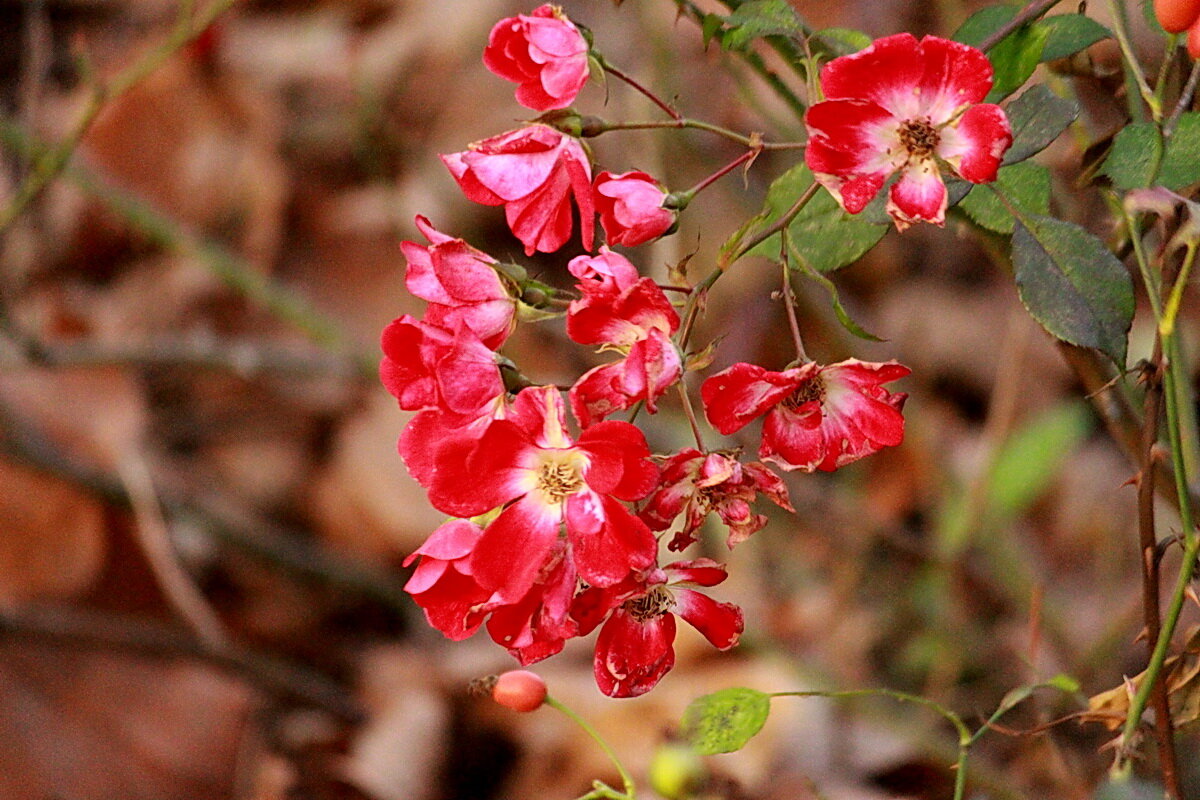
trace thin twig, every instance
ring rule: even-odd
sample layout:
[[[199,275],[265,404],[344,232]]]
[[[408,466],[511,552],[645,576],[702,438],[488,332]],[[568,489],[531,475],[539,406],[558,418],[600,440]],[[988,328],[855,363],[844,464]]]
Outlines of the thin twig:
[[[245,553],[283,569],[296,577],[339,588],[372,600],[402,619],[414,612],[412,602],[393,575],[360,562],[342,557],[312,542],[309,537],[266,519],[210,489],[202,489],[155,475],[156,492],[169,517],[193,518],[213,537]],[[83,463],[69,456],[5,404],[0,401],[0,452],[39,470],[75,483],[119,507],[132,508],[132,500],[127,489],[117,476]]]
[[[304,298],[280,285],[219,244],[192,231],[148,201],[116,186],[98,173],[77,165],[63,168],[64,175],[85,192],[97,199],[155,245],[171,252],[192,254],[229,288],[305,333],[310,339],[328,349],[343,350],[347,348],[346,336],[337,322],[318,311]],[[23,153],[41,153],[46,149],[17,125],[0,116],[0,143]],[[368,372],[374,369],[376,359],[359,356],[360,367]]]
[[[83,647],[105,650],[119,650],[156,658],[197,660],[210,664],[241,678],[269,694],[324,710],[347,722],[360,722],[365,714],[345,688],[311,669],[268,655],[237,647],[216,647],[181,630],[145,620],[78,608],[26,606],[18,610],[0,610],[0,641],[23,640],[56,647]]]
[[[682,115],[676,110],[632,77],[605,61],[603,67],[605,71],[624,82],[636,91],[640,93],[661,109],[673,119],[682,120]]]
[[[194,582],[181,565],[171,539],[167,523],[163,516],[149,470],[141,454],[133,453],[121,459],[119,465],[119,475],[129,495],[136,521],[135,530],[144,555],[166,599],[179,615],[208,646],[219,649],[229,647],[229,638],[219,617]]]
[[[0,346],[0,370],[7,372],[45,368],[114,366],[134,368],[185,367],[227,371],[245,379],[274,375],[346,380],[376,379],[378,367],[374,362],[308,348],[299,348],[264,342],[221,339],[206,334],[179,338],[161,337],[146,343],[107,344],[87,341],[49,344],[26,339],[7,347]]]
[[[1014,31],[1047,13],[1054,6],[1061,0],[1034,0],[1027,5],[1010,20],[982,41],[978,49],[988,51]]]
[[[1190,107],[1197,85],[1200,80],[1200,61],[1193,64],[1186,83],[1173,110],[1163,126],[1163,136],[1168,139],[1173,132],[1184,112]]]

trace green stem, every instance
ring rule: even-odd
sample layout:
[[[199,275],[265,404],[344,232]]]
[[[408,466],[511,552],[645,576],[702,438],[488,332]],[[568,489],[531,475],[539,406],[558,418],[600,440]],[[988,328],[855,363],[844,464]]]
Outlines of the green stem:
[[[621,777],[624,793],[616,796],[633,800],[635,787],[631,777],[611,747],[592,725],[570,708],[551,696],[547,696],[544,703],[564,714],[573,721],[596,742],[612,763]],[[604,794],[603,790],[613,791],[601,782],[596,782],[595,791],[583,797],[609,797],[613,795]]]
[[[1188,587],[1194,576],[1200,545],[1196,532],[1189,491],[1189,451],[1196,447],[1195,436],[1185,437],[1184,433],[1195,429],[1191,408],[1191,399],[1181,375],[1187,374],[1180,341],[1174,324],[1178,303],[1168,301],[1168,313],[1157,313],[1157,317],[1164,355],[1163,372],[1164,396],[1167,415],[1167,426],[1184,546],[1184,553],[1178,576],[1162,626],[1141,683],[1131,702],[1121,737],[1122,747],[1114,769],[1119,771],[1127,767],[1137,729],[1166,660],[1173,636],[1178,624]],[[1190,242],[1183,266],[1172,288],[1171,299],[1185,282],[1195,258],[1196,245]]]
[[[1150,88],[1140,68],[1139,60],[1134,52],[1128,32],[1126,10],[1124,0],[1109,0],[1112,19],[1112,28],[1122,52],[1127,80],[1132,80],[1156,124],[1161,121],[1162,110],[1158,99]],[[1141,114],[1134,114],[1135,118]]]
[[[198,36],[221,14],[238,0],[216,0],[195,19],[191,20],[190,3],[183,4],[172,32],[164,42],[152,50],[139,61],[106,84],[96,84],[88,98],[87,103],[74,125],[58,145],[43,153],[35,160],[33,168],[13,194],[13,198],[0,213],[0,234],[6,232],[27,208],[63,170],[92,124],[108,102],[124,94],[159,68],[165,61]]]
[[[744,135],[718,125],[694,119],[681,117],[670,120],[658,120],[623,122],[610,122],[594,117],[589,117],[584,120],[582,133],[583,137],[593,137],[607,132],[625,130],[669,129],[694,129],[708,132],[755,150],[792,150],[806,148],[806,142],[765,142],[756,134]]]

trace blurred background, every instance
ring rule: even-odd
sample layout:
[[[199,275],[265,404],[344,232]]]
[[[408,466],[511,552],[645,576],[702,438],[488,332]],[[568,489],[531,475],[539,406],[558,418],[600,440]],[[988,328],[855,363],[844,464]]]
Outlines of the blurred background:
[[[565,265],[579,245],[527,260],[497,210],[466,202],[438,158],[531,117],[479,60],[492,24],[535,5],[504,0],[266,0],[239,2],[186,47],[170,46],[184,3],[171,0],[0,0],[0,208],[22,209],[0,238],[0,794],[6,800],[369,798],[375,800],[574,798],[617,776],[599,749],[551,709],[520,716],[468,692],[470,681],[516,663],[482,635],[461,644],[444,641],[403,593],[403,559],[441,522],[394,452],[405,417],[375,377],[380,329],[421,305],[404,291],[400,240],[419,239],[414,214],[551,283],[569,286]],[[979,726],[1011,688],[1068,673],[1083,693],[1040,692],[981,740],[970,765],[974,797],[1087,798],[1109,764],[1105,726],[1058,720],[1142,668],[1133,463],[1121,443],[1119,408],[1105,424],[1084,397],[1107,381],[1086,354],[1062,352],[1020,308],[1000,241],[957,219],[895,233],[836,278],[848,311],[883,343],[856,340],[839,327],[823,288],[809,283],[799,298],[807,350],[819,361],[896,359],[909,366],[906,443],[833,474],[788,476],[795,516],[762,506],[772,523],[730,554],[715,526],[703,541],[704,554],[729,562],[731,578],[713,594],[745,608],[748,630],[737,650],[718,654],[689,629],[681,630],[676,669],[648,696],[614,702],[594,688],[589,640],[536,667],[556,695],[598,726],[642,784],[652,755],[675,735],[682,710],[698,694],[740,684],[768,691],[884,686],[929,697]],[[777,700],[767,728],[741,753],[707,759],[704,796],[727,798],[949,798],[956,736],[936,714],[886,701]],[[698,26],[667,0],[565,0],[564,11],[591,29],[604,56],[691,116],[778,140],[803,139],[803,126],[738,55],[705,46]],[[748,258],[718,283],[694,343],[720,339],[713,370],[747,359],[778,370],[792,357],[774,265]],[[721,243],[761,206],[768,185],[797,155],[771,153],[697,197],[675,235],[626,254],[657,278],[688,256],[693,278],[709,273]],[[736,145],[698,132],[611,133],[589,142],[602,169],[643,169],[681,190],[739,155]],[[1086,102],[1079,127],[1040,158],[1055,170],[1062,217],[1094,225],[1099,206],[1075,184],[1083,151],[1123,123],[1113,83],[1097,76],[1052,78]],[[794,2],[812,26],[950,34],[972,9],[951,1]],[[568,383],[596,361],[553,321],[521,326],[504,351],[536,379]],[[576,106],[614,121],[661,118],[646,100],[612,80],[589,83]],[[97,111],[61,174],[27,204],[21,194],[90,110]],[[690,442],[678,405],[667,401],[657,418],[640,417],[658,453]],[[161,63],[128,91],[109,99],[94,91],[163,47]],[[1147,355],[1151,335],[1137,320],[1130,360]],[[1091,51],[1100,75],[1113,54],[1101,44]],[[1183,759],[1197,798],[1200,759]],[[732,443],[754,448],[754,425]]]

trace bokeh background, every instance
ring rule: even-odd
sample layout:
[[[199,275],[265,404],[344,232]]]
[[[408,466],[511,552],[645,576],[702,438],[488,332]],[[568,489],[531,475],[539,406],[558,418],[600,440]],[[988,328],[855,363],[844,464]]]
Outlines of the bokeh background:
[[[491,25],[534,4],[495,0],[246,0],[124,94],[106,101],[63,172],[0,238],[0,798],[17,800],[369,798],[375,800],[574,798],[616,775],[598,748],[553,710],[519,716],[469,692],[470,681],[515,663],[483,636],[453,644],[429,628],[403,592],[405,558],[440,521],[394,452],[405,416],[375,378],[379,332],[390,319],[421,308],[404,290],[400,240],[418,237],[414,215],[561,286],[577,246],[527,260],[497,210],[466,202],[437,157],[530,117],[478,58]],[[739,649],[719,655],[690,630],[681,631],[676,669],[647,697],[613,702],[594,688],[589,640],[536,667],[555,694],[597,725],[639,780],[694,696],[736,684],[771,691],[882,686],[930,697],[978,726],[1011,688],[1068,673],[1082,693],[1039,692],[977,745],[969,773],[977,798],[1087,798],[1109,764],[1108,729],[1063,718],[1142,668],[1133,463],[1086,396],[1106,381],[1084,354],[1062,352],[1020,308],[1000,243],[956,219],[895,234],[836,277],[849,312],[885,342],[857,341],[838,326],[823,288],[807,284],[799,297],[805,343],[819,361],[896,359],[909,366],[906,443],[831,475],[788,476],[795,516],[774,512],[770,526],[730,554],[715,527],[701,547],[730,565],[731,579],[714,593],[744,606],[748,630]],[[949,798],[955,735],[936,714],[887,701],[778,700],[765,731],[739,754],[710,758],[704,796],[743,799]],[[173,0],[0,0],[1,208],[13,201],[44,148],[69,136],[93,91],[167,40],[184,4]],[[605,56],[691,116],[776,139],[802,139],[804,128],[737,55],[709,46],[671,0],[564,0],[565,12],[590,28]],[[694,342],[720,341],[713,370],[744,359],[780,369],[792,356],[774,265],[748,258],[718,283]],[[677,234],[627,254],[655,277],[689,256],[692,276],[706,275],[722,242],[761,206],[767,187],[797,156],[775,152],[703,193],[684,214]],[[1081,123],[1039,159],[1055,169],[1058,213],[1107,235],[1098,201],[1078,179],[1084,151],[1122,124],[1112,50],[1100,44],[1089,55],[1092,77],[1044,76],[1085,101]],[[684,189],[740,154],[737,146],[696,131],[610,134],[590,142],[598,163],[612,172],[640,168]],[[972,9],[951,0],[806,2],[794,3],[812,26],[949,34]],[[536,379],[568,383],[596,361],[553,321],[521,327],[505,351]],[[647,101],[613,80],[589,84],[576,105],[611,120],[659,118]],[[675,403],[642,420],[657,452],[686,446],[690,435]],[[1197,798],[1196,739],[1183,738],[1181,753]],[[1138,317],[1131,358],[1146,355],[1150,336]],[[754,448],[753,427],[730,442]]]

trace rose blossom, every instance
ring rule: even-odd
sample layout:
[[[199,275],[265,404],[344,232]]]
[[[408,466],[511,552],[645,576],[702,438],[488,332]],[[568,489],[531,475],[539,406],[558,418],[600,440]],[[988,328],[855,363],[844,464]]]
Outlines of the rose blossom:
[[[466,520],[453,520],[444,524],[431,534],[423,545],[405,559],[404,567],[419,557],[420,561],[404,588],[423,610],[430,625],[452,640],[463,640],[472,635],[481,625],[487,612],[480,609],[491,593],[480,587],[471,575],[469,557],[483,532],[479,526]]]
[[[467,198],[483,205],[504,205],[508,226],[525,247],[525,254],[557,251],[570,237],[572,226],[571,196],[579,207],[581,238],[585,249],[592,249],[595,212],[591,187],[591,169],[588,157],[579,141],[545,125],[534,124],[471,144],[468,150],[440,156]]]
[[[747,363],[738,363],[706,380],[700,390],[707,418],[722,434],[729,435],[765,413],[759,457],[788,470],[831,471],[888,446],[901,444],[905,426],[901,411],[907,394],[887,392],[881,384],[907,376],[911,370],[895,362],[871,363],[852,359],[826,366],[810,362],[778,373]]]
[[[545,4],[528,14],[502,19],[493,27],[483,57],[484,64],[496,75],[518,84],[516,99],[523,105],[538,112],[565,108],[571,104],[586,82],[589,73],[587,40],[557,6]]]
[[[716,512],[729,529],[727,544],[731,548],[764,527],[767,522],[766,516],[752,513],[751,504],[760,493],[785,510],[793,511],[783,480],[760,462],[741,463],[734,454],[716,452],[704,454],[694,448],[685,448],[669,458],[663,466],[658,487],[647,499],[640,515],[652,530],[666,530],[681,513],[685,513],[684,525],[667,547],[673,551],[680,551],[696,540],[696,533],[710,512]]]
[[[1003,155],[1013,140],[1005,112],[994,104],[981,104],[992,86],[993,66],[979,49],[930,35],[919,41],[908,32],[879,39],[860,52],[832,60],[821,69],[820,82],[826,100],[811,106],[804,118],[810,136],[804,159],[816,177],[849,213],[860,213],[895,172],[901,175],[890,191],[887,209],[900,231],[919,220],[943,225],[948,196],[938,164],[945,161],[957,175],[975,184],[994,181]]]
[[[571,408],[581,425],[586,427],[614,412],[644,401],[649,412],[654,413],[656,400],[682,375],[682,357],[670,337],[679,328],[680,318],[661,289],[649,278],[639,277],[635,268],[622,256],[602,246],[597,257],[581,256],[571,260],[568,267],[578,280],[576,287],[583,296],[571,304],[567,313],[567,331],[571,339],[582,344],[594,344],[623,353],[623,360],[595,368],[584,374],[570,390]]]
[[[711,644],[723,651],[736,645],[744,628],[743,614],[736,605],[718,602],[688,586],[711,587],[726,579],[726,567],[708,559],[698,559],[693,561],[676,562],[654,570],[633,589],[620,593],[621,602],[602,627],[596,641],[594,659],[594,675],[601,692],[612,697],[634,697],[651,690],[673,666],[675,657],[673,644],[676,633],[675,615],[680,616],[699,631]]]
[[[675,212],[662,207],[667,194],[660,184],[645,172],[635,171],[617,175],[604,171],[597,176],[593,185],[595,202],[601,224],[610,245],[636,246],[663,235],[675,223]]]
[[[650,492],[657,480],[657,469],[650,460],[644,434],[627,422],[607,421],[589,427],[574,441],[566,430],[563,401],[555,387],[531,387],[519,392],[506,418],[492,422],[472,450],[440,464],[429,490],[429,500],[439,511],[468,518],[503,507],[486,529],[472,555],[469,566],[478,583],[494,592],[493,601],[504,605],[518,602],[538,582],[565,529],[575,572],[592,587],[612,586],[634,572],[652,566],[657,544],[647,526],[618,501],[636,501]]]
[[[417,215],[415,223],[430,243],[427,247],[410,241],[401,242],[401,249],[407,260],[405,284],[413,295],[429,302],[424,321],[448,329],[454,329],[460,320],[477,335],[487,347],[494,349],[500,346],[512,329],[516,303],[493,265],[497,263],[494,258],[472,247],[463,240],[440,233],[425,217]]]

